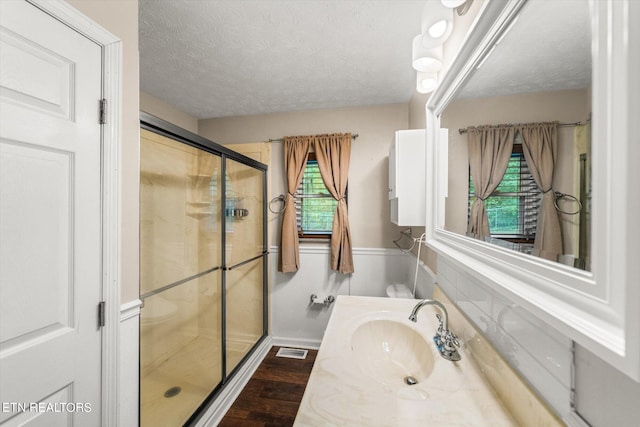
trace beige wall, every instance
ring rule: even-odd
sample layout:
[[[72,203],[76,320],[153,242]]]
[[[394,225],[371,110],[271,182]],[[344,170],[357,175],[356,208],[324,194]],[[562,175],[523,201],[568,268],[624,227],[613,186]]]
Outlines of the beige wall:
[[[220,144],[248,143],[280,138],[284,136],[344,132],[358,133],[359,137],[353,142],[349,178],[349,214],[353,247],[394,247],[392,241],[398,237],[398,228],[390,223],[388,200],[388,151],[394,131],[408,128],[408,104],[391,104],[378,106],[310,111],[251,116],[206,119],[199,122],[199,134]],[[271,182],[269,200],[285,192],[282,142],[273,142],[269,178]],[[269,245],[278,245],[280,216],[269,213]],[[303,241],[304,245],[315,244]]]
[[[449,105],[442,116],[441,126],[449,129],[449,182],[446,210],[445,227],[449,230],[462,234],[466,233],[468,193],[468,155],[466,134],[460,134],[457,129],[486,124],[519,123],[554,121],[569,123],[586,120],[590,114],[589,90],[583,89],[506,96],[478,99],[466,99],[456,101]],[[570,194],[574,194],[573,127],[561,127],[558,132],[558,153],[553,186],[554,190]],[[566,253],[570,253],[574,249],[571,242],[574,230],[573,221],[577,221],[577,216],[562,215],[561,219]]]
[[[425,108],[426,104],[431,94],[422,94],[414,91],[409,103],[409,129],[426,129],[426,112]]]
[[[139,294],[139,250],[138,245],[139,211],[138,192],[139,186],[139,64],[138,41],[138,0],[69,0],[68,2],[101,26],[115,35],[122,41],[122,128],[121,171],[121,224],[122,232],[120,264],[121,272],[121,302],[127,302],[137,299]]]
[[[140,110],[169,122],[193,133],[198,134],[198,119],[177,109],[153,96],[144,92],[140,91]]]

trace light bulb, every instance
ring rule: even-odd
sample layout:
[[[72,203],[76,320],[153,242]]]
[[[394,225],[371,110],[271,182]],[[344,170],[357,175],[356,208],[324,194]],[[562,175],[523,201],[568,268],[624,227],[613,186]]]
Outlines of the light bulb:
[[[467,1],[465,0],[441,0],[442,5],[446,7],[454,9],[462,5]]]
[[[422,41],[422,35],[418,35],[413,39],[412,50],[412,66],[416,71],[427,72],[436,72],[441,70],[443,66],[442,60],[443,55],[441,46],[435,48],[429,49],[424,48]]]
[[[423,9],[421,23],[422,41],[423,47],[428,49],[440,46],[448,39],[453,29],[453,9],[447,8],[438,0],[428,0]]]
[[[447,28],[447,21],[443,20],[440,20],[429,27],[428,32],[431,37],[435,38],[439,38],[446,32]]]
[[[417,74],[417,80],[416,89],[419,93],[423,93],[423,94],[432,92],[437,86],[438,81],[437,80],[437,74],[434,72],[428,72],[424,73],[419,71]]]

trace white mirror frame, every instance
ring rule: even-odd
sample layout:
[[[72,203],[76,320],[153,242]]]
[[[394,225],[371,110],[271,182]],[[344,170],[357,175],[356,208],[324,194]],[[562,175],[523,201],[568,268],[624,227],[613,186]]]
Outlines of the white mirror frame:
[[[592,148],[593,156],[592,243],[592,272],[586,272],[542,259],[522,254],[444,230],[444,210],[447,182],[446,140],[440,140],[440,115],[525,4],[527,0],[493,0],[485,2],[458,53],[445,73],[426,105],[427,245],[462,269],[484,280],[492,289],[515,302],[635,380],[640,382],[640,224],[640,163],[640,30],[640,3],[633,0],[590,0],[592,21],[592,83],[593,99]]]

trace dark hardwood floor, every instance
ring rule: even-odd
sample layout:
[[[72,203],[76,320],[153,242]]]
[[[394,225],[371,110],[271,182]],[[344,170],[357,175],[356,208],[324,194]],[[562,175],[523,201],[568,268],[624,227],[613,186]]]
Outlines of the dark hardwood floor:
[[[223,427],[281,427],[292,426],[317,354],[316,350],[309,350],[306,359],[302,360],[275,356],[280,347],[273,347],[269,352],[248,383],[218,426]]]

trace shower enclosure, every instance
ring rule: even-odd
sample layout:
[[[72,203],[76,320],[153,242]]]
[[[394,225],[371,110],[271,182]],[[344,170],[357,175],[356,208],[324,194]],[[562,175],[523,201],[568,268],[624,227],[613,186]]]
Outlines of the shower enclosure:
[[[180,426],[197,418],[198,413],[210,403],[228,380],[267,334],[266,261],[266,166],[251,159],[154,117],[143,113],[141,119],[140,232],[140,297],[143,302],[140,320],[140,426]]]

